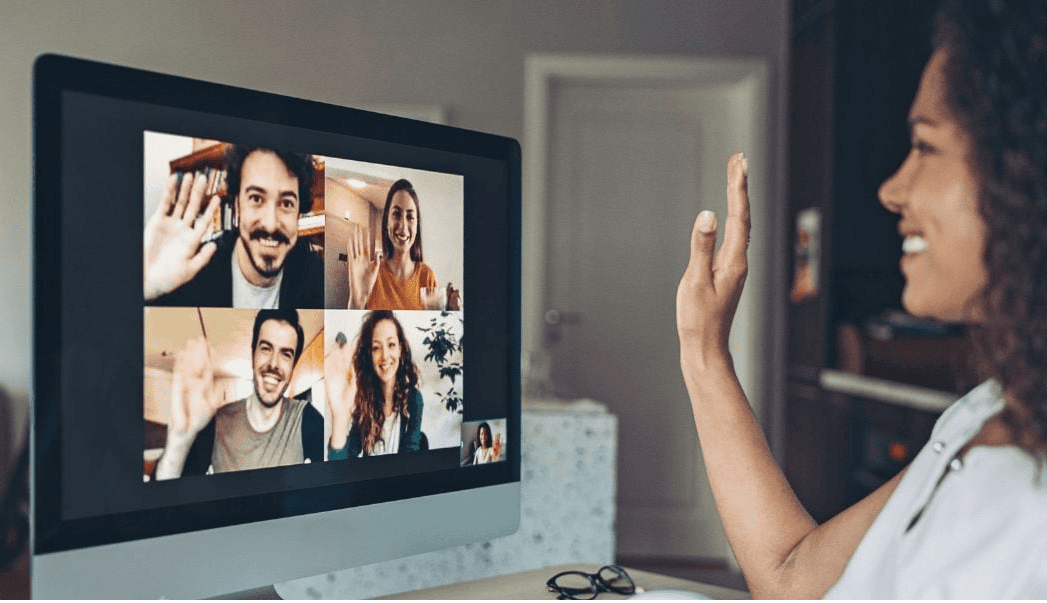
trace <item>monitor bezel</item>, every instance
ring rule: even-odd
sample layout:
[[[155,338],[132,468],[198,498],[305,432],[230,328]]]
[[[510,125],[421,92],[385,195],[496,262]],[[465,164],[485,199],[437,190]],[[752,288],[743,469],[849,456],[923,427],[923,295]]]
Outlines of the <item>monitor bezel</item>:
[[[44,554],[356,507],[400,500],[407,491],[414,498],[520,482],[520,204],[520,147],[514,139],[275,94],[58,55],[42,55],[34,63],[33,273],[34,327],[31,450],[31,538],[33,554]],[[509,217],[506,326],[508,382],[505,393],[509,441],[507,464],[463,470],[450,469],[430,474],[384,478],[381,495],[342,488],[338,484],[308,489],[72,520],[61,516],[61,417],[62,335],[58,318],[69,300],[63,297],[60,280],[62,249],[59,213],[62,209],[61,170],[62,95],[66,90],[351,136],[507,161]]]

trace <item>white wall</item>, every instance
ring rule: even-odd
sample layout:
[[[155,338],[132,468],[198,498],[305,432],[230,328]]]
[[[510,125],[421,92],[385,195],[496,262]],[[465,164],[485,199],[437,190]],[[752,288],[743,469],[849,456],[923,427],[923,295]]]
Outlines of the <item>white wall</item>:
[[[31,71],[33,58],[44,52],[61,53],[338,104],[395,103],[444,106],[451,124],[522,139],[524,57],[530,52],[559,52],[764,57],[771,67],[771,160],[777,185],[769,188],[784,207],[784,132],[789,0],[588,0],[473,1],[459,0],[320,1],[147,2],[120,0],[34,2],[30,0],[6,0],[0,10],[0,190],[0,348],[5,351],[0,367],[0,383],[22,401],[29,389],[31,358]]]

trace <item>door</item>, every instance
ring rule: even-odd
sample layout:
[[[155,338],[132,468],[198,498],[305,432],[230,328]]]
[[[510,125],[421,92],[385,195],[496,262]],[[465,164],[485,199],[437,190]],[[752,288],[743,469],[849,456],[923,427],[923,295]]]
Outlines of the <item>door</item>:
[[[678,342],[675,326],[675,291],[687,261],[691,228],[699,209],[715,209],[722,225],[726,209],[726,160],[739,149],[750,158],[750,189],[754,205],[750,273],[731,339],[738,374],[758,414],[761,409],[759,367],[764,320],[756,301],[763,298],[765,236],[761,206],[766,143],[765,70],[758,61],[533,57],[528,64],[528,114],[525,147],[525,249],[524,316],[525,348],[535,365],[547,366],[556,398],[590,398],[606,403],[619,420],[617,547],[618,555],[731,559],[702,465],[688,399],[680,371]]]

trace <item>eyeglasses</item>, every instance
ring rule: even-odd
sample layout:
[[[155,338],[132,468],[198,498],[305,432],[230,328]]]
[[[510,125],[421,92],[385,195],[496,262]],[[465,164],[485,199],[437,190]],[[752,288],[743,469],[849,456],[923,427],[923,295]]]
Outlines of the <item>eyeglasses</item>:
[[[580,571],[566,571],[557,574],[547,581],[548,591],[559,593],[558,599],[593,599],[602,592],[609,592],[625,595],[630,595],[636,593],[636,587],[631,577],[620,567],[613,565],[606,565],[593,574]]]

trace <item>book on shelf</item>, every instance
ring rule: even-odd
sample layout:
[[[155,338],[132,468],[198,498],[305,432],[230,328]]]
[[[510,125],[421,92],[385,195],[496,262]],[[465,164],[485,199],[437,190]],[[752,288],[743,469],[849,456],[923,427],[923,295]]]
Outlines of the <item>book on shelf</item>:
[[[299,217],[299,230],[303,230],[313,228],[325,226],[325,215],[323,214],[313,215],[307,214]]]

